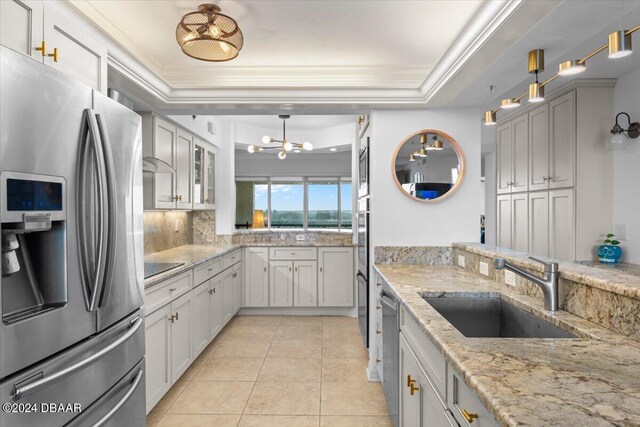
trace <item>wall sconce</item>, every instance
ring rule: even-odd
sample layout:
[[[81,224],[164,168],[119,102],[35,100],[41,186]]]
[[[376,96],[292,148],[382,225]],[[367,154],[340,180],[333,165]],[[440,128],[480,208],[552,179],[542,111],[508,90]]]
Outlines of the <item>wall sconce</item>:
[[[629,115],[625,112],[621,112],[616,115],[615,124],[610,132],[612,135],[611,139],[611,143],[615,145],[620,145],[626,143],[630,139],[634,139],[640,137],[640,123],[636,122],[632,123]],[[620,115],[626,115],[629,125],[627,129],[622,128],[618,123],[618,119]]]

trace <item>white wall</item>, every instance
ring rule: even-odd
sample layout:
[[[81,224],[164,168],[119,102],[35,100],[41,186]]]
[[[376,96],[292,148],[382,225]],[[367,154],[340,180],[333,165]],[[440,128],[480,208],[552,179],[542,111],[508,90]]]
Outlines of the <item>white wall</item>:
[[[496,179],[496,152],[484,155],[485,168],[485,243],[489,245],[496,245],[497,227],[497,211],[496,190],[497,186]]]
[[[371,238],[373,246],[397,245],[402,246],[447,246],[456,241],[479,241],[480,231],[480,202],[479,198],[481,161],[480,132],[480,111],[461,108],[460,110],[436,110],[402,111],[376,110],[372,112],[371,161]],[[424,203],[412,200],[400,192],[393,180],[391,167],[394,151],[404,138],[415,131],[427,128],[441,130],[450,135],[459,143],[465,156],[466,170],[463,183],[454,194],[441,202],[431,203]]]
[[[629,147],[622,151],[614,151],[613,156],[614,167],[613,180],[613,223],[626,226],[626,240],[622,241],[623,253],[622,261],[640,264],[640,192],[637,187],[640,182],[640,138],[631,140]],[[614,91],[612,119],[611,124],[613,125],[616,114],[623,111],[630,115],[632,122],[640,122],[640,69],[618,78]],[[621,126],[627,127],[626,117],[621,116]]]
[[[251,154],[243,150],[235,150],[235,176],[240,177],[285,176],[352,176],[351,151],[346,152],[324,153],[288,153],[286,160],[280,160],[277,156],[278,151],[274,150],[267,153]]]

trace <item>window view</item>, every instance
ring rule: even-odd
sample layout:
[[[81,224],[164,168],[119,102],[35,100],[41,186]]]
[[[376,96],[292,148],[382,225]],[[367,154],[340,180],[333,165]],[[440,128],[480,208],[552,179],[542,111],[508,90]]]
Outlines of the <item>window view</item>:
[[[338,228],[338,182],[322,182],[310,181],[308,184],[308,228]]]
[[[236,184],[236,229],[244,228],[259,229],[268,227],[268,184],[266,181],[262,182],[248,181],[238,181]]]
[[[285,228],[334,229],[352,229],[352,194],[351,181],[335,178],[331,179],[303,178],[299,180],[279,181],[275,179],[241,180],[236,181],[236,229],[261,229],[266,228],[281,229]]]
[[[304,228],[304,182],[272,182],[271,187],[271,228]]]

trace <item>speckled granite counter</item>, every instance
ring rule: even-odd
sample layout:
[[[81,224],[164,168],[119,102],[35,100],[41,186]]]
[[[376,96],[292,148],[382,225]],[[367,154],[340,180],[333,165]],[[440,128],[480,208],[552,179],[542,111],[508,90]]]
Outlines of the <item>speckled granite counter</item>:
[[[530,426],[640,426],[640,343],[564,311],[551,314],[543,310],[541,300],[520,293],[469,271],[451,265],[425,266],[391,264],[374,266],[394,290],[409,313],[418,321],[425,333],[441,350],[452,367],[456,369],[501,424],[507,426],[525,425]],[[425,301],[421,295],[438,296],[444,293],[464,294],[473,293],[492,293],[577,335],[579,339],[532,339],[466,338]]]
[[[634,276],[640,276],[640,265],[628,263],[618,262],[620,263],[604,263],[597,261],[578,261],[577,264],[583,265],[599,269],[626,274]]]
[[[233,251],[233,250],[241,248],[241,245],[186,245],[147,255],[143,258],[145,263],[155,262],[160,263],[184,263],[183,265],[162,273],[152,276],[145,280],[145,288],[152,286],[164,280],[182,273],[196,266],[213,258],[224,255]]]

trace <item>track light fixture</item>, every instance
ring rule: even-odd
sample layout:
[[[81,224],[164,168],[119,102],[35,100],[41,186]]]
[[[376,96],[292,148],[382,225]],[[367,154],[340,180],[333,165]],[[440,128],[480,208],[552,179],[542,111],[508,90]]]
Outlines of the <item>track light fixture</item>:
[[[535,73],[536,78],[535,82],[530,84],[528,91],[515,98],[508,98],[501,100],[500,107],[495,110],[487,110],[484,114],[484,126],[496,125],[496,113],[501,109],[519,108],[521,99],[528,95],[529,97],[529,102],[535,103],[544,101],[544,87],[559,77],[575,75],[586,71],[586,63],[589,59],[608,48],[609,52],[608,58],[617,59],[630,55],[632,52],[632,34],[640,30],[640,25],[628,30],[621,30],[613,32],[609,34],[608,43],[602,46],[580,59],[574,59],[561,62],[558,67],[558,72],[547,80],[541,83],[538,80],[538,73],[544,71],[544,51],[541,49],[536,49],[529,52],[528,57],[528,69],[529,73]],[[620,133],[614,133],[614,137]]]

